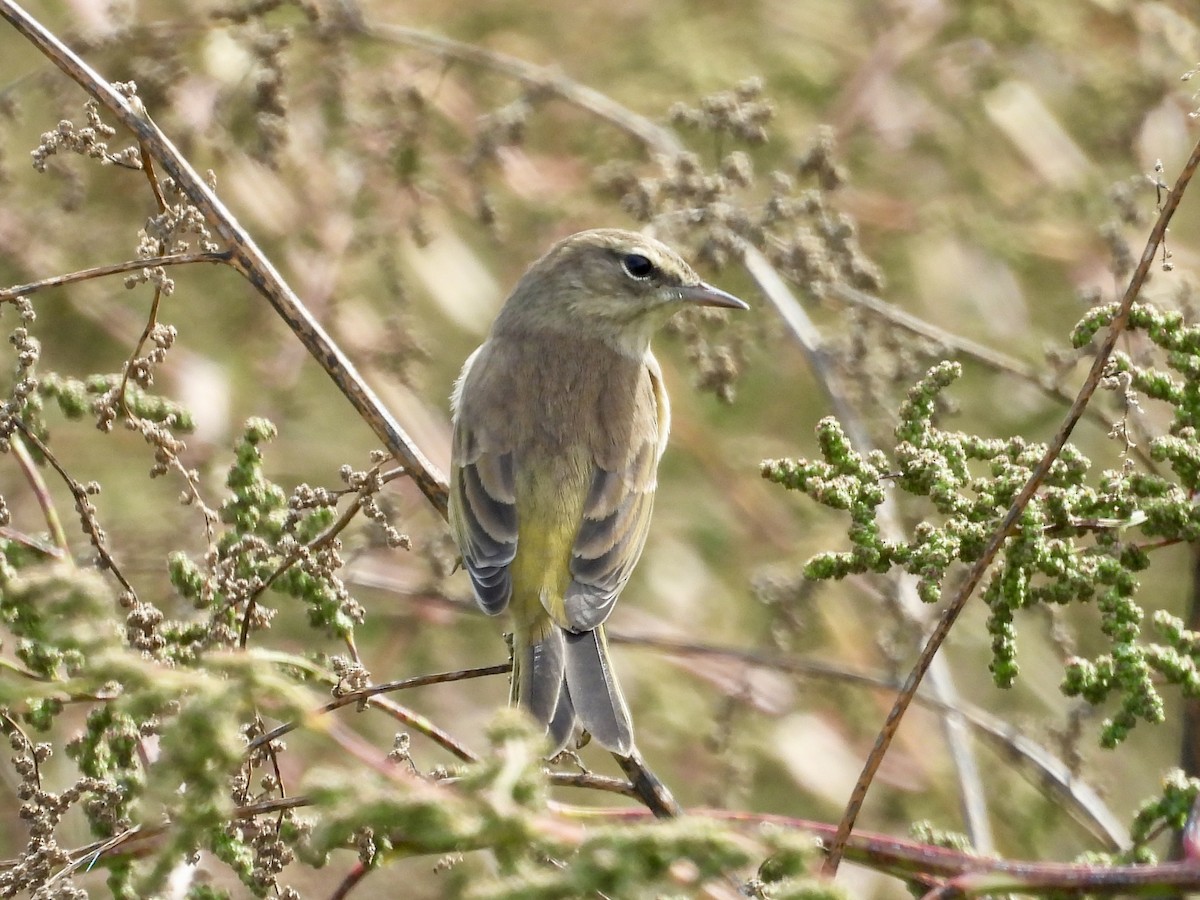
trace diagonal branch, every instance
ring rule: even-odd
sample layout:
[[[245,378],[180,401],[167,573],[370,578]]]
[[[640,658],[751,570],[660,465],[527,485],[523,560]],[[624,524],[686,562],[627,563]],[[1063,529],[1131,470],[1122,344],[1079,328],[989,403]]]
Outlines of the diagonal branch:
[[[1116,314],[1086,378],[1058,431],[1035,469],[936,625],[886,719],[848,802],[836,836],[828,850],[824,870],[829,876],[836,872],[865,796],[898,728],[899,724],[938,651],[968,600],[983,578],[1015,527],[1019,518],[1045,479],[1086,409],[1101,380],[1117,341],[1127,326],[1132,307],[1145,281],[1170,222],[1200,162],[1200,143],[1196,143],[1172,190],[1166,196],[1160,212]]]
[[[835,413],[857,447],[864,453],[874,446],[869,430],[843,392],[820,334],[800,302],[763,254],[747,244],[743,249],[743,263],[786,324],[799,345]],[[930,682],[932,693],[946,705],[941,717],[943,733],[959,782],[963,820],[974,847],[981,853],[992,852],[993,846],[986,795],[978,762],[971,746],[964,719],[958,711],[958,690],[950,668],[940,657],[931,665]],[[916,590],[916,578],[901,573],[895,580],[897,599],[904,612],[916,622],[923,621],[927,611]],[[890,492],[877,513],[883,536],[890,540],[905,541],[896,503]]]
[[[0,0],[0,16],[36,46],[55,66],[81,86],[128,129],[152,158],[165,170],[229,248],[230,262],[266,299],[324,369],[386,447],[402,465],[435,509],[444,517],[447,511],[447,488],[445,478],[403,430],[358,373],[355,367],[319,324],[242,226],[138,103],[123,96],[87,64],[12,0]]]

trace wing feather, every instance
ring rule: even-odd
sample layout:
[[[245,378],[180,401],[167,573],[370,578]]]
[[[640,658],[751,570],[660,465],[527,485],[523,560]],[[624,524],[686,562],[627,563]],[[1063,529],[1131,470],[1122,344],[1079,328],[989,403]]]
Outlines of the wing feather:
[[[570,566],[571,579],[564,596],[565,627],[576,633],[596,628],[607,619],[643,550],[652,511],[658,461],[665,443],[663,430],[669,420],[669,412],[657,365],[649,356],[641,396],[630,433],[641,440],[628,442],[623,458],[605,459],[612,452],[595,454],[591,486],[583,509],[583,519],[573,545]]]
[[[477,426],[486,427],[486,420],[464,415],[461,406],[464,386],[481,353],[482,348],[469,358],[457,385],[453,402],[455,410],[451,473],[450,524],[472,583],[478,605],[489,615],[498,615],[507,608],[512,594],[511,564],[515,558],[518,534],[515,491],[515,460],[512,451],[498,451],[492,447],[491,435],[478,433]]]

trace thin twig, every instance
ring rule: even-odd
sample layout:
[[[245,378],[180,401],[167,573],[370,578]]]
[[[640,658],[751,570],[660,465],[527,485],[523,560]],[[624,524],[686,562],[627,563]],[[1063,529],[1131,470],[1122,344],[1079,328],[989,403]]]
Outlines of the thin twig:
[[[330,900],[344,900],[359,883],[360,884],[374,869],[365,865],[360,861],[355,863],[330,896]]]
[[[361,510],[367,498],[373,496],[387,480],[378,474],[382,464],[377,464],[371,471],[372,476],[364,487],[356,492],[356,500],[328,528],[308,542],[295,548],[279,565],[246,599],[246,608],[242,617],[239,646],[246,648],[251,621],[258,598],[271,587],[298,562],[315,550],[326,545],[337,537],[352,521]],[[353,658],[358,661],[357,651],[351,635],[348,640]],[[403,474],[403,468],[389,473],[393,478]]]
[[[832,365],[819,332],[794,294],[763,254],[746,244],[742,252],[743,263],[790,330],[805,356],[810,368],[850,438],[862,453],[867,453],[874,445],[869,429],[840,388],[840,380]],[[930,679],[932,692],[946,704],[947,710],[942,716],[943,732],[959,784],[963,817],[973,845],[980,852],[990,852],[993,844],[983,779],[963,722],[957,711],[958,691],[949,665],[939,658],[933,663]],[[900,572],[894,579],[898,601],[905,614],[917,622],[924,621],[927,609],[916,591],[916,577]],[[876,511],[882,537],[902,543],[906,538],[895,499],[890,492]]]
[[[1030,783],[1054,798],[1092,836],[1113,853],[1129,846],[1129,832],[1094,790],[1075,776],[1068,765],[1046,748],[1022,734],[1017,728],[983,709],[960,698],[952,705],[922,688],[913,699],[916,704],[937,713],[958,715],[1002,756],[1020,765]],[[749,666],[811,678],[848,683],[891,692],[902,687],[898,681],[882,674],[848,669],[840,665],[783,654],[779,654],[652,636],[643,636],[609,632],[609,641],[623,646],[646,647],[669,655],[715,658],[738,661]]]
[[[560,786],[602,791],[621,795],[636,800],[641,799],[641,795],[631,782],[587,772],[549,772],[548,777],[551,783]],[[559,809],[567,808],[557,804],[551,804],[552,808]]]
[[[473,763],[479,761],[479,756],[443,729],[424,716],[384,696],[374,696],[367,701],[371,707],[379,710],[424,736],[464,762]]]
[[[649,151],[671,155],[683,151],[683,146],[673,132],[631,111],[604,94],[588,87],[551,68],[536,65],[515,57],[425,31],[393,25],[368,23],[361,20],[353,24],[361,34],[375,39],[403,45],[437,55],[441,58],[476,65],[518,81],[540,94],[555,96],[615,126],[644,145]]]
[[[142,332],[123,368],[122,377],[117,393],[118,402],[126,417],[132,420],[136,418],[130,412],[127,401],[127,386],[134,364],[157,324],[163,291],[161,280],[155,280],[154,288],[150,311]],[[153,167],[153,161],[148,149],[144,143],[138,142],[143,171],[154,195],[159,214],[166,211],[167,205]],[[160,256],[164,254],[167,248],[164,240],[160,237],[157,242],[157,251]],[[211,526],[208,541],[212,542]]]
[[[202,263],[228,263],[231,259],[231,251],[220,251],[170,255],[128,260],[118,263],[94,267],[33,282],[0,289],[0,302],[11,302],[39,291],[108,276],[151,268]]]
[[[511,670],[511,666],[506,663],[490,666],[419,676],[382,683],[341,695],[312,711],[309,716],[318,716],[349,705],[367,702],[376,695],[429,685],[447,683],[505,673]],[[258,736],[248,743],[245,753],[250,753],[264,744],[277,739],[299,727],[301,722],[288,722]]]
[[[657,818],[673,818],[682,815],[682,809],[666,786],[649,768],[635,746],[628,757],[613,753],[614,758],[625,773],[638,797],[643,800],[650,812]]]
[[[864,799],[903,716],[913,698],[920,683],[969,598],[978,586],[1065,445],[1096,390],[1118,339],[1127,326],[1131,309],[1145,281],[1173,214],[1200,162],[1200,145],[1198,141],[1165,201],[1119,307],[1082,386],[1057,433],[1025,485],[1017,496],[987,545],[946,608],[929,638],[886,719],[852,793],[825,862],[824,871],[831,877],[836,871]]]
[[[18,417],[13,420],[16,427],[47,461],[60,477],[73,495],[82,526],[88,535],[90,542],[97,554],[100,568],[113,574],[129,598],[136,601],[136,591],[118,566],[108,549],[104,534],[95,521],[94,514],[87,512],[91,504],[87,490],[69,474],[50,450]]]
[[[70,548],[66,534],[47,485],[21,437],[14,434],[10,439],[10,446],[21,470],[33,491],[47,525],[51,539],[58,551],[57,558],[70,562]]]

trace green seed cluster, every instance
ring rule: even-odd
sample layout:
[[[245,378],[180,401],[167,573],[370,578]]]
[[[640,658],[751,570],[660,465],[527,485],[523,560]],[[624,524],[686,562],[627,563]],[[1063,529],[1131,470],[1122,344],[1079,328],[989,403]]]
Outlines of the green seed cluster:
[[[1115,701],[1116,710],[1102,725],[1101,744],[1115,747],[1139,721],[1158,723],[1164,719],[1161,683],[1178,684],[1188,696],[1200,696],[1200,640],[1169,615],[1154,616],[1157,641],[1149,642],[1143,633],[1144,611],[1136,599],[1140,572],[1149,567],[1154,546],[1200,540],[1200,439],[1200,326],[1186,324],[1181,314],[1137,304],[1128,327],[1146,336],[1166,367],[1156,368],[1121,352],[1114,356],[1101,387],[1125,389],[1127,405],[1141,396],[1170,405],[1173,416],[1168,432],[1149,440],[1147,459],[1164,470],[1139,470],[1128,457],[1116,468],[1094,471],[1090,460],[1068,443],[1010,529],[979,596],[988,608],[992,676],[997,686],[1010,687],[1018,677],[1017,612],[1039,605],[1094,604],[1107,649],[1093,658],[1073,656],[1066,660],[1061,691],[1097,704]],[[891,452],[857,453],[837,420],[823,419],[816,428],[821,458],[763,462],[762,476],[849,515],[849,550],[820,552],[807,563],[806,576],[818,580],[899,569],[916,577],[920,597],[927,602],[938,601],[953,569],[978,561],[1046,453],[1046,447],[1019,437],[991,438],[942,429],[935,421],[945,393],[962,372],[956,362],[937,363],[912,387],[900,411]],[[899,495],[922,500],[928,513],[900,540],[880,528],[880,506]],[[1091,309],[1072,334],[1076,347],[1083,347],[1114,320],[1115,305]]]

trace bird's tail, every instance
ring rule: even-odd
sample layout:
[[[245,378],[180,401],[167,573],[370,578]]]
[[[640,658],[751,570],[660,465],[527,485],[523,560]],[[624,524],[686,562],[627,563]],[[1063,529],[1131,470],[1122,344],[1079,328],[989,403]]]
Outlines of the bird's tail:
[[[604,747],[623,756],[628,756],[633,749],[633,733],[630,713],[610,663],[603,628],[599,626],[594,629],[580,633],[564,632],[566,693],[573,706],[575,716],[586,730]]]
[[[535,638],[518,630],[514,630],[513,647],[513,668],[510,696],[511,705],[523,708],[548,731],[552,745],[551,757],[556,755],[566,747],[572,736],[576,719],[565,679],[565,653],[563,632],[551,623],[544,637]]]
[[[524,709],[547,728],[552,745],[552,756],[564,749],[571,740],[577,720],[603,747],[627,757],[634,746],[630,713],[612,669],[602,628],[575,634],[551,625],[544,637],[535,640],[518,632],[514,635],[511,703]]]

